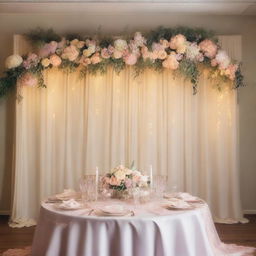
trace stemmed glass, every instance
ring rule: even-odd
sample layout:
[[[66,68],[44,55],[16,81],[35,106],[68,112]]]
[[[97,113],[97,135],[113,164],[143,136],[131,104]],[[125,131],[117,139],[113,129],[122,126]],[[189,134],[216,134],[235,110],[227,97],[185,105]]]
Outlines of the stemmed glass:
[[[79,183],[79,185],[81,193],[82,200],[85,205],[88,203],[86,202],[95,201],[98,199],[98,183],[97,168],[96,170],[96,175],[84,175],[80,178]],[[88,173],[90,173],[89,170]]]

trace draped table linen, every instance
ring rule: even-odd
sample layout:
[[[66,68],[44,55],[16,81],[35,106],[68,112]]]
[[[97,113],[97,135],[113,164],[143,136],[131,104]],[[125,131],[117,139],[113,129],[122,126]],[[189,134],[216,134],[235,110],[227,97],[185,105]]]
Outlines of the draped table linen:
[[[42,203],[38,225],[35,234],[32,249],[32,256],[144,256],[232,256],[252,255],[254,248],[232,245],[228,245],[221,242],[217,233],[207,204],[197,204],[195,208],[191,210],[168,210],[162,207],[162,202],[156,201],[146,204],[135,206],[126,202],[119,202],[134,212],[136,216],[124,217],[106,217],[90,215],[90,209],[96,209],[105,205],[117,204],[117,201],[97,202],[91,203],[89,209],[82,209],[74,211],[65,211],[57,209],[54,204],[50,204]]]

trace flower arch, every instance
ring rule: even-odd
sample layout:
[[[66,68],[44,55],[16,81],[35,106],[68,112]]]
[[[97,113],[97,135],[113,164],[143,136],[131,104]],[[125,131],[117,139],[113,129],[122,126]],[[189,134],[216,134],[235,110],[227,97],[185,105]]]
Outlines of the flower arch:
[[[145,37],[140,31],[131,36],[126,38],[99,38],[99,36],[89,37],[83,37],[79,35],[67,35],[65,38],[57,34],[51,29],[46,31],[39,28],[26,35],[37,49],[35,53],[29,53],[24,56],[14,55],[9,56],[6,60],[6,66],[7,70],[4,77],[0,78],[0,97],[6,95],[9,90],[13,88],[18,84],[24,86],[33,86],[38,84],[41,87],[45,87],[43,76],[43,71],[54,67],[71,72],[78,69],[83,77],[88,72],[94,74],[106,72],[109,66],[113,67],[117,73],[124,69],[128,65],[134,67],[135,75],[139,75],[143,70],[148,68],[156,70],[160,72],[165,69],[175,71],[191,81],[193,88],[195,94],[197,90],[197,85],[200,75],[200,67],[210,69],[209,78],[216,80],[216,86],[220,87],[221,81],[233,83],[233,88],[237,88],[243,85],[243,76],[241,72],[241,64],[236,61],[231,59],[225,51],[221,49],[213,32],[200,29],[193,29],[185,27],[171,28],[160,28],[149,33]]]

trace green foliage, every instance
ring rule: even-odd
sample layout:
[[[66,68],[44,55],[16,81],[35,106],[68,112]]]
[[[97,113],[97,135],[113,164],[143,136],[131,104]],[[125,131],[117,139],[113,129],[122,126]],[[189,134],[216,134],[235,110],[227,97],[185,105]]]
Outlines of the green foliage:
[[[235,88],[236,88],[240,87],[245,86],[244,81],[244,76],[242,74],[241,69],[241,65],[239,65],[238,69],[235,74]]]
[[[80,65],[78,64],[73,62],[68,60],[69,59],[66,59],[62,60],[62,62],[59,68],[64,71],[68,73],[71,73],[76,71],[76,68]]]
[[[187,40],[191,42],[195,42],[199,43],[205,39],[210,39],[214,41],[214,42],[218,42],[213,31],[208,31],[201,28],[197,28],[193,29],[193,28],[179,26],[179,27],[174,28],[170,28],[160,27],[155,30],[151,31],[147,36],[147,43],[150,47],[151,46],[153,42],[157,42],[161,39],[165,39],[169,41],[171,37],[176,35],[179,34],[183,34],[186,38]]]
[[[114,40],[112,39],[114,38],[110,38],[106,37],[104,38],[100,41],[99,46],[102,48],[106,48],[110,45],[112,45]]]
[[[30,31],[30,32],[24,35],[34,44],[38,46],[40,46],[45,43],[50,43],[48,42],[55,41],[60,42],[61,40],[61,36],[56,33],[55,33],[53,29],[50,29],[46,30],[41,28],[37,28],[35,29]]]
[[[187,59],[183,59],[180,63],[179,68],[179,72],[187,79],[189,79],[193,86],[193,94],[196,94],[197,92],[197,87],[200,74],[200,73],[196,64],[196,63]]]

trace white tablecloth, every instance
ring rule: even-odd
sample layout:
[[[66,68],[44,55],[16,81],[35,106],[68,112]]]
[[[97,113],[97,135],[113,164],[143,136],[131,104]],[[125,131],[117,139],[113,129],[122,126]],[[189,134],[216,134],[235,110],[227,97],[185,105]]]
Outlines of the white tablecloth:
[[[35,234],[32,249],[32,256],[198,256],[251,255],[246,253],[252,252],[253,249],[234,245],[226,245],[221,242],[216,231],[207,205],[197,205],[196,209],[184,211],[170,211],[162,208],[160,202],[155,201],[148,204],[141,205],[134,208],[134,206],[127,204],[135,212],[135,216],[131,217],[110,217],[88,216],[88,210],[84,209],[73,211],[63,211],[59,210],[52,204],[42,203],[39,221]],[[96,202],[91,205],[93,209],[105,204],[106,202]],[[116,202],[112,201],[106,203],[111,204]]]

